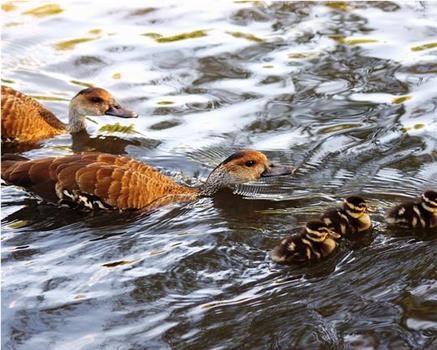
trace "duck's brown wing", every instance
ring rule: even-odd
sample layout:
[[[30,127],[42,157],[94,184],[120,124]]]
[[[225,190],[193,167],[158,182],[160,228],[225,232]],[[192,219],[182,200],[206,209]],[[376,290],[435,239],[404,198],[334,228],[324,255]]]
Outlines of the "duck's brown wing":
[[[6,139],[24,142],[33,142],[67,132],[66,127],[53,113],[48,110],[33,98],[6,86],[1,86],[1,124],[2,140]]]
[[[94,209],[102,208],[135,209],[143,208],[154,202],[167,196],[192,194],[195,190],[179,185],[150,166],[141,162],[125,157],[99,153],[87,153],[56,158],[48,158],[33,160],[7,160],[2,163],[2,178],[8,183],[23,187],[50,202],[64,202],[70,204],[74,204]]]

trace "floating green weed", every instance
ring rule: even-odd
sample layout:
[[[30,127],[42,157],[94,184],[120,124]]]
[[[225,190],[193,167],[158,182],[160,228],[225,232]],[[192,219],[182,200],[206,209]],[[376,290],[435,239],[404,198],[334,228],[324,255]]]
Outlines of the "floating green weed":
[[[433,42],[435,43],[430,43],[418,46],[412,47],[411,50],[412,51],[416,52],[425,50],[430,49],[437,48],[437,42]]]
[[[325,6],[338,10],[343,11],[345,12],[350,10],[351,8],[347,2],[345,1],[328,1],[324,3]]]
[[[27,220],[17,220],[8,225],[8,227],[14,229],[18,229],[27,226],[29,223],[29,221]]]
[[[264,40],[254,35],[249,33],[245,33],[237,31],[227,31],[226,33],[236,38],[242,38],[250,41],[259,42],[264,42]]]
[[[178,34],[173,36],[161,37],[154,39],[159,43],[166,43],[178,41],[183,40],[192,39],[207,36],[207,34],[205,30],[198,30],[196,31]]]
[[[340,34],[336,34],[334,35],[330,35],[329,37],[339,43],[349,45],[354,45],[367,44],[376,43],[380,41],[376,39],[357,38],[355,39],[347,39],[344,35]]]
[[[98,38],[82,37],[84,38],[79,38],[63,41],[57,43],[53,46],[58,50],[66,50],[73,49],[76,45],[87,42],[92,41],[97,39]]]
[[[141,34],[143,36],[149,37],[153,39],[158,39],[164,37],[161,34],[152,32],[149,32]]]
[[[94,35],[98,35],[102,33],[102,30],[98,28],[94,28],[96,29],[92,29],[88,31],[88,33]]]
[[[367,44],[376,43],[379,41],[375,39],[345,39],[341,41],[343,44],[352,45]]]
[[[239,4],[253,3],[257,4],[255,3],[259,3],[262,1],[260,0],[238,0],[234,1],[234,3]]]
[[[102,265],[102,266],[111,268],[114,267],[125,265],[131,264],[134,261],[125,260],[121,260],[119,261],[111,262],[103,264]]]
[[[412,97],[413,96],[406,95],[404,96],[399,96],[395,98],[392,99],[391,102],[396,104],[400,104],[406,101],[411,99]]]
[[[175,103],[176,102],[170,101],[160,101],[156,103],[159,105],[171,105]]]
[[[317,57],[317,53],[312,52],[308,52],[306,53],[292,53],[288,54],[288,58],[295,59],[308,59]]]
[[[42,17],[50,15],[54,15],[63,12],[63,10],[59,5],[55,4],[48,4],[23,12],[23,14],[28,15],[32,15],[38,17]]]
[[[155,8],[149,7],[145,7],[147,8],[143,8],[132,11],[128,14],[131,16],[142,16],[154,11],[155,11]]]
[[[418,123],[416,124],[411,127],[404,127],[400,129],[401,131],[405,133],[414,129],[414,130],[418,130],[426,127],[426,125],[422,123]]]
[[[1,78],[1,82],[4,83],[14,84],[16,82],[13,80],[9,79]]]
[[[320,133],[324,133],[325,134],[334,132],[347,129],[355,128],[360,126],[360,124],[355,124],[349,123],[351,124],[342,124],[336,125],[329,127],[324,128],[320,130]]]
[[[165,249],[162,249],[158,250],[153,250],[149,252],[150,257],[151,256],[155,256],[160,255],[166,252],[166,250]]]
[[[72,83],[72,84],[80,86],[89,88],[90,87],[94,87],[94,85],[90,83],[77,80],[73,80],[75,79],[71,80],[70,79],[70,83]]]
[[[122,125],[118,122],[114,124],[107,124],[101,127],[100,126],[99,132],[103,132],[114,133],[119,132],[117,133],[134,134],[142,134],[135,130],[135,125],[133,124],[126,126]]]

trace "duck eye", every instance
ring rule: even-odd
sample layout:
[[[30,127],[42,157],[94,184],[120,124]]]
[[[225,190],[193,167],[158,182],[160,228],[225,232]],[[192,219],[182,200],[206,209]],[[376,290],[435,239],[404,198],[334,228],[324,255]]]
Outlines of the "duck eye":
[[[103,102],[103,99],[99,97],[98,97],[94,96],[96,97],[91,97],[91,98],[90,100],[94,103],[99,103]]]
[[[244,164],[248,167],[251,167],[255,165],[257,163],[255,162],[257,161],[251,160],[248,161]]]

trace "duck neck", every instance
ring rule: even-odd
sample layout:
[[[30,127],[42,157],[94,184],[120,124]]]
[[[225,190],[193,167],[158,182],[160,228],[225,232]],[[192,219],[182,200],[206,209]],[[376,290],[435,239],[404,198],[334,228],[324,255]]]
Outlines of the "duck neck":
[[[205,183],[200,189],[199,195],[202,196],[208,197],[213,195],[220,190],[231,185],[232,181],[231,177],[227,171],[220,165],[214,169],[209,176]]]
[[[68,129],[70,133],[78,133],[86,129],[85,120],[85,115],[84,115],[77,110],[74,105],[70,105],[69,110],[69,118]]]

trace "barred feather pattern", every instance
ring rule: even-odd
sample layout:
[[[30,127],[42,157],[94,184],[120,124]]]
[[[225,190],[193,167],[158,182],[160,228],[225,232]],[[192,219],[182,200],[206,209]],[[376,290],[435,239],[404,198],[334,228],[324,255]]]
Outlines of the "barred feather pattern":
[[[34,160],[6,160],[2,162],[2,178],[8,183],[23,187],[47,201],[92,209],[129,209],[154,208],[173,202],[186,201],[195,199],[199,193],[198,189],[180,185],[154,168],[142,162],[126,157],[100,153],[84,153],[69,156],[56,158],[52,157]]]

